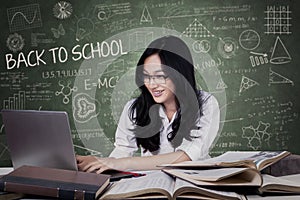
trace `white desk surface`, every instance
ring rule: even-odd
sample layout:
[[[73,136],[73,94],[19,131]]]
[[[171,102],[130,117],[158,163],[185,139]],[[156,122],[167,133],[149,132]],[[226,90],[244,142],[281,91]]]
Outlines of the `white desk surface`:
[[[11,167],[0,167],[0,175],[4,175],[9,173],[9,172],[13,171],[13,168]]]

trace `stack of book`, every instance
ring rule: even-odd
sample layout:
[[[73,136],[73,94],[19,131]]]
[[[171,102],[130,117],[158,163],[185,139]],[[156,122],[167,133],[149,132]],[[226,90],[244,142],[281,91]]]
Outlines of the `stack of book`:
[[[209,159],[201,161],[191,161],[173,164],[169,164],[161,165],[162,169],[151,172],[145,176],[123,179],[109,183],[109,176],[101,174],[78,172],[63,170],[28,166],[24,166],[0,178],[0,191],[39,195],[70,199],[155,199],[160,198],[175,199],[179,198],[190,199],[223,199],[234,200],[255,199],[261,195],[268,196],[268,194],[295,195],[290,197],[300,197],[300,174],[281,177],[276,177],[266,174],[261,173],[262,170],[289,155],[290,153],[286,151],[277,152],[269,151],[261,151],[257,152],[249,151],[236,151],[234,152],[227,152],[219,156]]]
[[[179,198],[188,199],[213,199],[232,200],[255,199],[261,195],[275,194],[286,195],[293,195],[294,198],[300,197],[300,175],[295,175],[283,177],[275,177],[261,173],[262,170],[291,154],[286,151],[275,152],[271,151],[230,151],[217,157],[201,161],[189,161],[180,163],[160,165],[164,168],[160,171],[151,173],[147,176],[133,179],[124,179],[116,183],[99,198],[102,199],[150,198],[154,199],[164,197],[168,199],[175,199]]]

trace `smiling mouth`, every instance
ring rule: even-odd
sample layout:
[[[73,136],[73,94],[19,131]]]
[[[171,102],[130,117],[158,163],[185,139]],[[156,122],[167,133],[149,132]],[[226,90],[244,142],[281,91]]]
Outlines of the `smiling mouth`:
[[[152,91],[152,93],[154,97],[158,97],[161,96],[164,90],[155,90],[157,91]]]

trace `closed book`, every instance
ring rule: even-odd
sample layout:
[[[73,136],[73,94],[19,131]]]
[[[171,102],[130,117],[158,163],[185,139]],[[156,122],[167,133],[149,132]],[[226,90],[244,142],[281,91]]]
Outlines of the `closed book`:
[[[21,166],[10,173],[0,178],[0,191],[19,193],[35,195],[40,195],[44,196],[53,197],[65,199],[80,199],[84,200],[95,199],[100,195],[109,184],[110,176],[101,174],[91,173],[69,170],[50,168],[31,166]]]

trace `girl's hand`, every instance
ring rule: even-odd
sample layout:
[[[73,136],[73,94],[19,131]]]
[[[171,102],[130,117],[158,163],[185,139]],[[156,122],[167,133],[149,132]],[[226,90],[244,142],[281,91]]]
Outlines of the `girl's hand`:
[[[147,170],[160,169],[162,168],[157,166],[168,163],[176,163],[191,160],[185,152],[181,151],[174,152],[162,154],[150,156],[134,157],[114,158],[112,157],[102,158],[94,156],[81,156],[77,155],[76,157],[78,169],[82,171],[91,172],[101,173],[106,170],[110,169],[122,171],[137,170],[141,171],[142,170]]]
[[[81,156],[77,155],[76,157],[78,168],[80,171],[91,172],[95,172],[98,174],[99,174],[106,170],[111,169],[120,170],[125,170],[123,169],[122,169],[122,165],[121,160],[119,160],[115,158],[102,158],[94,156]]]

